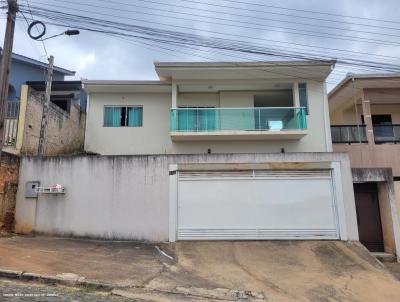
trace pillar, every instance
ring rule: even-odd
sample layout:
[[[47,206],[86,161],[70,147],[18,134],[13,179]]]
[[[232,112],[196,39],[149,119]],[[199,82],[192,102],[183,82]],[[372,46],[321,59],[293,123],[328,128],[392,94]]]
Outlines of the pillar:
[[[364,122],[366,126],[366,132],[368,143],[369,145],[373,145],[375,144],[374,140],[374,136],[372,120],[371,112],[370,101],[365,99],[364,91],[362,91],[362,107],[364,119]]]

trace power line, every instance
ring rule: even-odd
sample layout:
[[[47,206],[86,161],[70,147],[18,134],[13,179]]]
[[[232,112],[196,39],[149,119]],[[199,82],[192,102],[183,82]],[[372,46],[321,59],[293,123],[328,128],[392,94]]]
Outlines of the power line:
[[[323,38],[328,39],[332,39],[356,42],[377,44],[378,43],[382,45],[400,46],[400,42],[391,41],[366,38],[359,37],[348,35],[334,35],[327,33],[322,33],[313,31],[299,30],[295,29],[269,25],[257,24],[258,27],[224,23],[212,21],[207,21],[207,23],[216,25],[220,25],[238,28],[250,29],[257,30],[265,30],[282,33],[286,33],[304,36]],[[169,18],[178,19],[189,21],[197,21],[204,22],[204,20],[193,19],[189,18],[179,17],[174,17],[153,13],[140,12],[140,14],[144,14],[153,16],[157,16]],[[75,11],[87,13],[92,13],[92,11],[74,8],[69,7],[60,5],[53,5],[53,7]],[[162,25],[173,26],[172,24],[168,24],[140,19],[128,17],[123,17],[126,19],[133,20],[138,22],[142,22],[157,23]],[[121,16],[106,13],[96,12],[96,14],[106,16],[117,18],[120,18]],[[232,22],[231,20],[223,18],[215,17],[213,19],[217,20],[221,20],[225,21]],[[236,23],[247,24],[255,24],[250,22],[236,21]],[[295,30],[290,32],[282,30],[272,29],[270,28],[277,28],[291,30]],[[188,15],[200,16],[195,14],[185,13]],[[38,4],[43,4],[45,3],[35,1]],[[103,7],[104,8],[114,10],[113,8]],[[88,5],[86,4],[80,4],[83,5]]]
[[[383,70],[382,68],[378,68],[378,69]],[[368,67],[370,67],[369,65]],[[376,66],[375,65],[375,67],[376,67]]]
[[[277,40],[261,38],[257,38],[258,40],[263,41],[282,44],[285,44],[285,48],[287,48],[286,44],[310,48],[316,49],[315,48],[324,50],[324,51],[328,50],[329,51],[337,51],[346,53],[350,53],[360,55],[367,55],[385,58],[395,59],[399,59],[398,57],[381,55],[357,51],[353,51],[334,48],[325,47],[316,45],[308,45],[286,41],[285,42]],[[195,29],[206,33],[210,33],[220,35],[226,35],[235,37],[244,38],[248,39],[250,37],[247,36],[229,33],[220,32],[201,29]],[[189,27],[184,26],[180,26],[175,24],[167,24],[163,23],[151,22],[161,25],[163,25],[171,27],[175,27],[192,30],[194,29]],[[140,22],[146,22],[148,21],[140,20]]]
[[[350,22],[342,20],[339,21],[335,20],[331,20],[327,19],[308,16],[302,16],[290,14],[281,13],[258,9],[242,8],[213,3],[197,1],[195,0],[184,0],[184,2],[196,3],[197,4],[207,5],[215,7],[227,8],[239,10],[244,11],[242,10],[261,13],[278,15],[283,16],[312,20],[327,22],[337,23],[339,22],[343,24],[352,25],[371,27],[374,27],[384,29],[398,30],[398,28],[389,27],[385,26],[373,25],[360,23]],[[223,0],[223,1],[240,3],[242,4],[253,5],[261,7],[269,7],[264,4],[259,4],[244,2],[237,1]],[[393,23],[400,23],[395,21],[390,21]],[[368,20],[372,21],[373,19]],[[139,0],[137,1],[143,1]]]
[[[174,11],[172,10],[139,5],[131,3],[124,3],[116,1],[108,0],[98,0],[96,1],[104,2],[108,4],[117,4],[118,6],[122,5],[130,7],[134,7],[147,9],[152,10],[154,15],[154,10],[176,14],[196,16],[205,18],[209,18],[207,16],[185,12]],[[268,19],[264,17],[259,17],[252,15],[246,15],[223,11],[222,14],[231,16],[242,17],[260,20],[265,21],[273,21],[289,23],[298,25],[302,25],[315,28],[315,24],[301,22],[297,22],[289,20],[275,19]],[[319,24],[317,28],[323,28],[346,31],[361,33],[380,35],[395,37],[400,37],[400,35],[378,32],[365,31],[348,28],[329,26]],[[138,13],[136,11],[123,9],[115,7],[107,7],[86,3],[77,2],[69,1],[63,1],[63,3],[67,3],[82,6],[86,6],[113,10],[118,11]],[[166,4],[161,2],[149,0],[135,0],[141,2],[157,4],[158,5],[164,5],[168,7],[172,7],[188,9],[192,11],[195,9],[189,6],[177,5],[172,3]],[[229,19],[226,19],[215,17],[212,18],[215,19],[254,25],[264,25],[259,23],[249,22],[233,21]],[[215,10],[200,8],[197,7],[195,10],[210,13],[215,13]],[[297,30],[297,28],[288,28],[292,30]],[[321,33],[314,31],[310,31],[308,32]],[[59,2],[56,0],[49,0],[52,1]],[[400,31],[400,28],[394,29]]]
[[[298,18],[302,19],[320,21],[324,22],[337,23],[349,25],[354,26],[354,25],[367,27],[394,30],[400,30],[400,28],[391,27],[360,23],[350,22],[342,20],[333,20],[321,18],[317,18],[308,16],[304,16],[275,12],[268,10],[260,10],[259,8],[255,9],[239,7],[231,6],[220,4],[190,0],[180,0],[181,2],[185,2],[203,5],[214,7],[222,8],[226,9],[226,8],[230,9],[260,13],[272,15],[276,15],[294,18]],[[171,3],[158,2],[150,0],[135,0],[137,1],[161,4],[159,5],[171,6]],[[131,5],[123,2],[118,2],[119,4],[126,5]],[[97,0],[103,2],[108,2],[110,1],[104,0]],[[263,4],[258,4],[261,6]],[[198,8],[192,8],[197,9]]]
[[[121,32],[115,32],[102,30],[90,28],[82,28],[92,31],[101,33],[115,36],[116,35],[121,35]],[[151,41],[155,43],[159,42],[168,43],[177,46],[177,45],[172,42],[167,40],[162,40],[157,38],[155,39],[148,39]],[[105,20],[97,20],[100,21],[98,25],[102,25],[102,29],[104,27],[104,23],[107,24],[113,24],[116,22],[113,22]],[[143,37],[131,35],[125,35],[127,34],[121,36],[125,36],[135,38],[139,38],[137,39],[143,38]],[[175,35],[178,33],[174,32],[168,32],[169,35]],[[63,16],[62,20],[65,20],[65,16]],[[232,49],[232,51],[236,51],[236,49]],[[280,73],[282,74],[280,75],[288,75],[286,74]],[[85,17],[87,21],[87,19],[89,17]],[[89,19],[93,21],[91,17]],[[130,28],[133,25],[129,25]],[[300,68],[295,68],[298,69],[302,69]],[[47,13],[47,17],[49,17],[48,15]],[[120,24],[122,23],[118,23],[116,24]],[[289,75],[292,76],[293,78],[293,75]],[[76,14],[75,17],[77,17]],[[279,63],[276,64],[279,65]]]
[[[117,34],[119,33],[110,33],[113,35]],[[236,49],[231,49],[231,51],[236,51]],[[162,42],[160,41],[154,41],[157,42]],[[99,32],[98,29],[97,32]],[[187,44],[186,47],[188,47]],[[271,54],[266,54],[269,55]],[[189,43],[188,45],[190,45]],[[261,54],[263,54],[262,52]],[[232,56],[231,54],[230,56]]]
[[[40,11],[35,13],[48,18],[56,20],[64,19],[70,17],[75,18],[79,17],[85,21],[80,20],[81,24],[85,22],[87,23],[98,24],[103,29],[98,29],[84,27],[83,29],[101,32],[106,32],[102,30],[106,27],[127,30],[131,32],[133,29],[143,34],[151,34],[150,37],[137,36],[126,33],[108,31],[108,33],[117,34],[134,38],[152,40],[165,43],[170,42],[169,40],[165,40],[165,35],[167,35],[171,38],[175,38],[175,43],[181,43],[188,45],[195,43],[194,45],[218,48],[217,44],[221,41],[235,43],[235,48],[230,45],[226,45],[218,47],[225,50],[232,50],[256,54],[262,54],[272,56],[301,59],[306,59],[317,60],[322,58],[311,58],[307,57],[303,54],[299,54],[295,55],[286,53],[266,52],[264,46],[261,48],[248,48],[253,45],[246,44],[244,47],[242,42],[225,39],[218,39],[218,43],[206,41],[209,43],[204,43],[204,37],[185,34],[177,32],[155,29],[122,23],[109,21],[101,19],[96,19],[85,16],[81,16],[64,13],[63,14],[52,11],[46,11],[46,14]],[[345,60],[341,59],[340,63],[346,65],[353,65],[365,67],[382,71],[383,70],[394,72],[399,72],[399,66],[397,65],[360,60],[349,59]],[[163,34],[163,38],[154,38],[154,31],[159,34]],[[193,39],[191,41],[185,40],[189,38]],[[53,12],[53,17],[48,14]]]
[[[389,23],[400,24],[400,22],[398,21],[390,20],[378,19],[374,18],[362,17],[358,16],[341,14],[324,12],[318,11],[299,9],[284,7],[283,6],[269,5],[256,3],[252,3],[240,1],[232,0],[222,0],[222,1],[241,4],[250,5],[261,7],[264,7],[273,8],[292,11],[309,13],[323,15],[327,15],[331,16],[349,18],[362,20],[373,21],[384,22]],[[190,1],[186,0],[188,2],[192,2],[194,1]]]
[[[38,55],[38,60],[42,62],[43,57],[47,57],[47,56],[42,54],[44,53],[40,51],[36,44],[33,43],[31,38],[27,35],[27,30],[25,29],[21,26],[22,27],[19,27],[22,32],[22,33],[26,35],[27,39],[31,45],[33,49],[37,52],[39,56]],[[45,79],[47,71],[47,68],[43,66],[39,66],[41,69],[43,73],[43,79]],[[21,25],[17,22],[16,23],[17,25]]]
[[[40,41],[42,42],[42,44],[46,57],[48,57],[48,55],[46,47],[44,41]],[[23,17],[24,18],[26,22],[28,27],[29,27],[29,23],[23,12],[20,12]],[[27,4],[28,4],[29,10],[30,12],[30,8],[29,5],[28,0],[26,0]],[[33,16],[31,12],[30,13],[30,14],[33,20]],[[39,28],[35,27],[37,31],[39,30],[37,29]]]

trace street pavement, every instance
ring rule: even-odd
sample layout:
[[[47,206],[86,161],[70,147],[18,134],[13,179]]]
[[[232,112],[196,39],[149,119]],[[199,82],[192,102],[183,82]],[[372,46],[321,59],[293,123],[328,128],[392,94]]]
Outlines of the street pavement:
[[[94,291],[89,288],[73,288],[58,286],[43,285],[30,282],[20,282],[16,280],[4,280],[0,279],[0,301],[9,302],[34,302],[38,301],[43,302],[80,302],[93,301],[104,302],[108,301],[112,302],[139,301],[116,296],[108,292],[104,292]]]
[[[144,301],[182,302],[195,301],[271,301],[275,302],[322,301],[351,301],[355,302],[400,301],[400,282],[359,243],[335,241],[187,241],[174,243],[124,242],[63,238],[43,236],[13,236],[0,239],[0,269],[12,271],[39,274],[45,280],[74,276],[91,284],[101,283],[110,285],[113,289],[110,293],[93,292],[88,287],[75,290],[60,286],[54,287],[46,285],[42,291],[46,293],[59,292],[59,297],[39,297],[10,297],[0,296],[0,301],[123,301],[122,297]],[[26,284],[9,285],[2,290],[8,292],[15,286],[22,286],[23,293],[31,294],[32,289]],[[392,273],[399,267],[394,263]]]

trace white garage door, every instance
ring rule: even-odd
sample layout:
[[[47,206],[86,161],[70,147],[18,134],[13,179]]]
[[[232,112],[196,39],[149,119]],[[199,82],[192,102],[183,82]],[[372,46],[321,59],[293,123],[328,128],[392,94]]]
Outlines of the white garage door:
[[[240,239],[338,239],[339,236],[333,179],[331,170],[284,171],[270,170],[252,170],[244,171],[220,172],[216,171],[204,172],[178,172],[178,211],[177,240]]]

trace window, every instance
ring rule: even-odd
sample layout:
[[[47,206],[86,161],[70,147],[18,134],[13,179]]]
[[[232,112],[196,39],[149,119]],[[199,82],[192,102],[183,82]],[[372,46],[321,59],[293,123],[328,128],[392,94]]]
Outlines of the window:
[[[300,107],[305,107],[305,110],[307,115],[309,114],[308,103],[307,86],[307,84],[305,83],[299,83],[298,85],[299,91],[299,95]]]
[[[104,106],[104,127],[142,127],[143,123],[143,106]]]

